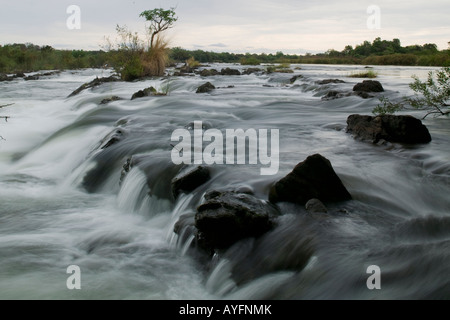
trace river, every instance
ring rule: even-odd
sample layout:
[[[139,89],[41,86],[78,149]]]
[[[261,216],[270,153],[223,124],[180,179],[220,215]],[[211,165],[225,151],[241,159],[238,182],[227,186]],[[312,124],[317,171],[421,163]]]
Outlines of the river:
[[[412,146],[399,144],[374,145],[356,140],[344,131],[349,114],[369,114],[379,101],[352,96],[324,102],[321,98],[330,90],[350,91],[360,79],[348,78],[350,74],[365,68],[356,66],[291,65],[295,74],[274,73],[232,76],[156,78],[132,83],[120,82],[107,83],[69,98],[69,94],[85,82],[111,75],[112,70],[92,69],[67,71],[35,81],[16,80],[0,83],[0,105],[14,103],[0,110],[0,116],[9,116],[8,122],[0,119],[0,209],[0,299],[147,299],[151,300],[270,299],[450,299],[450,119],[429,117],[424,121],[433,139],[430,144]],[[331,205],[331,210],[339,213],[311,219],[301,207],[286,203],[279,204],[282,214],[275,229],[259,240],[246,239],[207,262],[198,258],[191,247],[192,235],[175,235],[173,227],[181,215],[194,213],[205,191],[223,188],[246,188],[262,199],[266,199],[271,185],[290,172],[300,162],[316,152],[328,158],[352,197],[352,201]],[[213,165],[211,180],[190,194],[171,201],[166,189],[173,175],[171,136],[174,130],[191,126],[196,120],[216,129],[279,129],[279,173],[262,177],[258,165]],[[408,86],[414,73],[424,80],[430,68],[374,67],[388,97],[396,99],[413,93]],[[372,275],[366,270],[375,264],[381,270],[381,290],[369,290],[365,282]],[[143,170],[134,167],[120,183],[123,164],[132,155],[144,158]],[[160,91],[168,90],[169,95],[130,100],[132,93],[151,86]],[[69,290],[67,267],[79,265],[81,290]],[[208,80],[218,88],[208,94],[195,94],[196,89]],[[337,78],[346,83],[319,85],[316,81]],[[103,105],[99,102],[113,95],[125,99]],[[212,68],[232,67],[243,71],[245,66],[213,64]],[[113,135],[119,136],[119,142],[104,148]],[[303,75],[293,83],[289,81],[294,75]],[[407,112],[419,118],[423,112]]]

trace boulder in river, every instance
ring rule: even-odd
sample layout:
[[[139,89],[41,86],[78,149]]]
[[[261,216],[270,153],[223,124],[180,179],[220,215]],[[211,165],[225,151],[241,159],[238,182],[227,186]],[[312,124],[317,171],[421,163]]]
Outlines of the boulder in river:
[[[269,199],[271,203],[284,202],[290,202],[305,205],[311,199],[318,199],[324,202],[335,202],[351,200],[351,196],[335,172],[330,161],[319,154],[310,156],[304,161],[298,164],[292,172],[272,186],[269,195]]]
[[[211,76],[220,75],[221,73],[215,69],[202,69],[204,70],[200,71],[200,76],[205,77]]]
[[[199,166],[197,167],[187,167],[180,171],[180,172],[172,181],[172,192],[175,199],[177,198],[180,193],[185,192],[190,192],[194,190],[209,180],[210,180],[210,172],[208,168],[203,166]]]
[[[365,80],[361,83],[359,83],[354,86],[353,91],[364,92],[384,92],[384,89],[382,85],[379,81],[373,80]]]
[[[382,140],[393,142],[413,144],[424,143],[429,143],[432,139],[427,127],[418,119],[411,116],[382,115],[378,116],[356,115],[350,115],[347,120],[347,132],[353,134],[356,139],[371,141],[373,143],[377,143]]]
[[[345,81],[338,79],[326,79],[324,80],[318,81],[317,84],[322,85],[332,84],[336,84],[345,83]]]
[[[239,70],[235,69],[227,68],[225,68],[221,70],[221,74],[224,75],[232,76],[237,75],[241,75],[241,72]]]
[[[115,82],[120,81],[119,79],[113,76],[111,76],[109,77],[95,78],[95,79],[88,83],[86,83],[81,86],[70,94],[68,97],[70,97],[74,96],[78,94],[84,90],[89,88],[93,88],[98,86],[104,83],[111,82]]]
[[[157,94],[157,90],[153,87],[149,87],[149,88],[144,89],[137,92],[133,94],[131,100],[134,100],[140,98],[152,96]]]
[[[209,82],[208,82],[198,87],[196,93],[207,93],[217,88],[214,85]]]
[[[311,199],[306,203],[305,208],[306,209],[308,213],[327,213],[328,211],[326,207],[320,200],[316,199]]]
[[[275,206],[257,198],[252,194],[229,191],[211,191],[205,195],[206,201],[198,207],[195,217],[195,225],[198,230],[198,242],[203,248],[218,249],[226,249],[239,240],[251,237],[258,237],[270,230],[274,225],[273,218],[279,215],[279,213]]]

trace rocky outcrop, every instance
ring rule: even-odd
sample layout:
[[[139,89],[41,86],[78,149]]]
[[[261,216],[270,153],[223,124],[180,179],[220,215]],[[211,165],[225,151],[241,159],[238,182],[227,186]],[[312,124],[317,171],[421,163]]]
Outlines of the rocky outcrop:
[[[422,143],[427,143],[431,141],[431,136],[426,126],[423,125],[422,121],[411,116],[406,116],[384,115],[378,116],[356,115],[350,115],[347,120],[347,132],[353,134],[355,138],[372,142],[373,143],[377,143],[383,140],[393,142],[413,144]]]
[[[248,68],[244,70],[242,74],[245,75],[250,75],[250,74],[263,72],[263,70],[259,68]]]
[[[362,92],[384,92],[384,88],[383,87],[379,81],[371,80],[365,80],[361,83],[359,83],[354,86],[353,91]]]
[[[320,200],[316,199],[311,199],[306,203],[305,208],[306,209],[308,213],[327,213],[328,211],[326,207]]]
[[[180,193],[186,193],[190,192],[194,190],[205,183],[210,180],[211,176],[210,177],[210,172],[208,168],[201,166],[196,167],[187,167],[180,171],[180,172],[172,181],[172,192],[175,199],[177,198]]]
[[[196,93],[207,93],[217,88],[214,85],[209,82],[208,82],[198,87]]]
[[[112,96],[112,97],[104,99],[100,102],[100,105],[104,105],[109,103],[111,102],[123,100],[123,99],[117,96]]]
[[[297,75],[295,76],[290,79],[290,83],[293,84],[299,79],[304,77],[301,75]]]
[[[205,195],[205,202],[198,207],[195,217],[195,225],[198,231],[197,238],[199,245],[206,249],[226,249],[239,240],[251,237],[258,237],[270,230],[274,225],[273,218],[279,214],[277,209],[270,204],[257,198],[252,194],[229,191],[222,192],[218,191],[211,191]]]
[[[311,199],[318,199],[323,202],[335,202],[351,200],[351,196],[335,172],[329,160],[318,154],[309,157],[304,161],[298,164],[291,173],[273,185],[269,194],[269,201],[273,203],[282,202],[290,202],[305,205]]]
[[[201,75],[199,76],[206,77],[220,75],[221,73],[215,69],[203,69],[199,74]]]
[[[221,70],[221,74],[224,75],[230,76],[241,75],[241,72],[239,70],[235,69],[227,68],[225,68]]]
[[[140,90],[132,95],[131,100],[134,100],[140,98],[152,96],[157,94],[157,90],[153,87],[150,87],[142,90]]]
[[[0,74],[0,82],[7,81],[11,81],[15,78],[13,76],[9,76],[6,74]]]
[[[111,76],[109,77],[97,78],[90,82],[84,84],[70,94],[67,98],[72,97],[87,89],[96,87],[104,83],[121,81],[119,79],[113,76]]]
[[[335,84],[345,83],[345,81],[338,79],[324,79],[326,80],[317,81],[316,83],[320,85]]]

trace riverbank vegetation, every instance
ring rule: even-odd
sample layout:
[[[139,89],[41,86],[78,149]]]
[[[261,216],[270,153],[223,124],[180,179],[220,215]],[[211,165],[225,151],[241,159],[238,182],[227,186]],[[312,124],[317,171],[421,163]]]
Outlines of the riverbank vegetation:
[[[339,64],[372,65],[436,66],[445,67],[450,65],[450,48],[445,50],[439,50],[435,44],[430,44],[407,46],[402,46],[399,38],[390,41],[377,38],[372,42],[367,41],[354,47],[349,45],[341,51],[331,49],[324,53],[299,55],[285,54],[281,51],[274,54],[253,54],[249,53],[243,54],[224,52],[220,53],[200,50],[188,50],[178,47],[174,47],[170,49],[160,32],[154,33],[156,29],[148,28],[150,41],[138,39],[136,33],[131,32],[125,27],[118,27],[119,42],[110,45],[108,49],[95,51],[73,50],[58,50],[48,45],[42,46],[31,44],[11,44],[0,46],[0,73],[28,72],[42,70],[56,70],[87,68],[113,67],[124,74],[123,78],[130,79],[150,74],[159,75],[166,65],[177,62],[184,63],[188,60],[204,63],[218,62],[248,65],[283,63],[300,64]],[[170,15],[168,17],[172,24],[177,20],[172,10],[161,11]],[[147,11],[147,16],[141,15],[147,19],[154,17],[151,13],[159,13],[154,11]]]

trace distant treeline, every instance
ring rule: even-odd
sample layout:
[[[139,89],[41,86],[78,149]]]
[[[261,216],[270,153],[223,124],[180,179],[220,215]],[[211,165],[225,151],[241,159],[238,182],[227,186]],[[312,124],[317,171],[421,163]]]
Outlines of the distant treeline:
[[[0,46],[0,72],[4,73],[29,72],[43,70],[54,70],[77,69],[95,67],[103,67],[110,59],[109,53],[102,51],[66,50],[57,50],[49,46],[40,46],[29,44],[12,44]]]
[[[170,58],[176,61],[183,61],[191,57],[202,63],[211,62],[220,62],[239,63],[251,65],[256,65],[262,63],[291,63],[314,64],[342,64],[387,65],[424,66],[450,66],[450,49],[439,51],[436,44],[415,45],[403,47],[399,39],[395,39],[391,41],[383,40],[376,38],[372,43],[368,41],[354,47],[350,45],[346,46],[344,50],[340,51],[331,49],[324,53],[317,54],[295,55],[278,52],[275,54],[241,54],[208,52],[200,50],[191,51],[180,48],[172,48]]]
[[[415,45],[403,47],[399,39],[388,41],[377,38],[372,42],[367,41],[354,47],[348,45],[341,51],[331,49],[324,53],[300,55],[286,54],[279,52],[275,54],[239,54],[224,52],[220,53],[200,50],[188,50],[177,47],[169,49],[170,62],[186,62],[190,57],[201,63],[215,62],[232,63],[239,63],[249,65],[257,65],[263,63],[290,63],[313,64],[346,64],[379,65],[430,66],[450,66],[450,49],[439,51],[436,44]],[[104,67],[106,65],[113,67],[117,61],[118,51],[110,51],[58,50],[48,46],[39,46],[31,44],[8,44],[0,47],[0,72],[4,73],[27,72],[42,70],[57,70]]]

